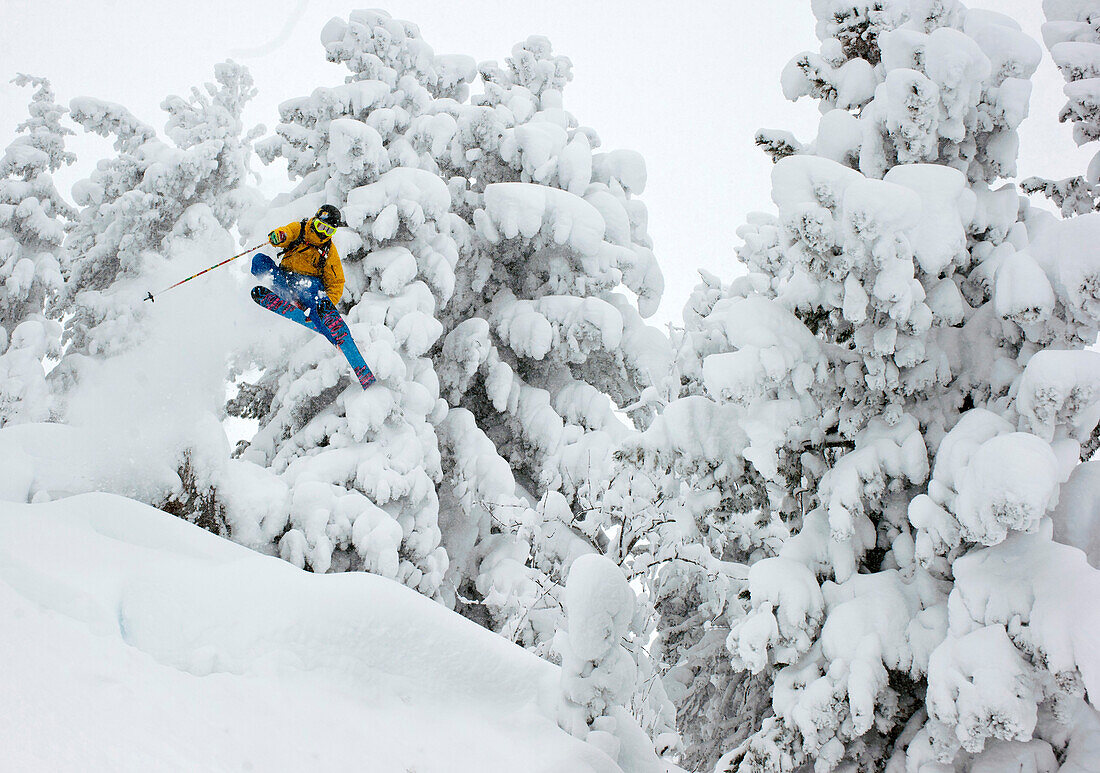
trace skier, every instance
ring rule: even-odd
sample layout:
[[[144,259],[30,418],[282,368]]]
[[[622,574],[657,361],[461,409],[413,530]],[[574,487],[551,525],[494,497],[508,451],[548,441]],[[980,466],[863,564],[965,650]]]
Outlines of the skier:
[[[341,259],[332,239],[337,228],[343,225],[340,212],[335,206],[325,204],[311,218],[291,223],[268,234],[269,243],[281,250],[279,267],[266,255],[259,253],[253,258],[252,273],[257,276],[272,276],[273,291],[285,300],[303,307],[307,318],[321,319],[324,311],[319,307],[326,293],[334,308],[341,298],[345,282]]]
[[[272,258],[262,253],[254,255],[251,271],[256,277],[271,277],[271,290],[261,286],[253,288],[252,297],[260,305],[322,334],[345,355],[364,389],[374,382],[375,378],[365,363],[336,307],[343,293],[345,280],[339,253],[331,240],[337,228],[343,226],[340,210],[326,203],[310,218],[291,223],[270,233],[267,240],[280,249],[278,266]]]

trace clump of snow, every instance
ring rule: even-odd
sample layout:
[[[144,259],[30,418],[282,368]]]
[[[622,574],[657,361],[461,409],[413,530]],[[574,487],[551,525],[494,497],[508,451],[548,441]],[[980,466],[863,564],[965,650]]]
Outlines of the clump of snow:
[[[1049,278],[1058,297],[1070,310],[1072,322],[1085,328],[1080,334],[1088,340],[1100,324],[1100,243],[1096,240],[1100,230],[1100,214],[1088,214],[1052,224],[1042,229],[1029,244],[1028,253],[1037,261]]]
[[[629,195],[639,195],[644,192],[647,179],[647,174],[644,158],[635,151],[621,149],[594,155],[592,163],[593,179],[609,185],[613,183]]]
[[[1048,319],[1053,310],[1056,298],[1047,276],[1031,256],[1024,252],[1015,252],[1008,256],[995,272],[994,309],[1001,318],[1013,320],[1021,325],[1039,323]]]
[[[957,520],[960,536],[971,541],[991,545],[1002,541],[1010,530],[1035,531],[1042,518],[1057,504],[1059,487],[1068,474],[1048,442],[1030,433],[1014,432],[1007,421],[986,411],[970,411],[941,442],[928,492],[935,503],[950,511]],[[919,529],[934,532],[927,537],[918,536],[918,542],[930,538],[933,543],[949,545],[958,538],[948,536],[954,530],[941,519],[942,511],[921,499],[910,512],[910,518]]]
[[[724,398],[746,404],[789,378],[795,385],[804,395],[826,365],[819,341],[788,311],[774,302],[761,297],[719,301],[711,314],[734,351],[707,356],[703,362],[703,379],[709,392],[716,398]]]
[[[1077,601],[1097,592],[1100,575],[1087,564],[1081,550],[1050,542],[1048,533],[1014,534],[998,545],[971,553],[954,562],[956,585],[951,595],[948,637],[932,656],[929,674],[929,712],[935,723],[929,726],[945,760],[959,745],[971,752],[980,750],[987,738],[1028,741],[1036,725],[1036,707],[1046,695],[1072,696],[1095,692],[1100,672],[1092,652],[1100,621],[1092,608]]]
[[[731,627],[727,644],[736,662],[754,673],[758,673],[769,663],[791,663],[810,648],[812,637],[823,617],[824,602],[819,585],[808,568],[797,562],[777,557],[758,561],[749,569],[748,584],[753,611]]]
[[[1023,658],[1010,640],[1003,625],[992,625],[979,628],[941,645],[932,655],[929,668],[930,691],[927,700],[930,715],[936,722],[955,729],[953,742],[972,752],[980,751],[989,737],[1018,741],[1029,741],[1036,724],[1038,695]]]
[[[348,205],[344,211],[344,216],[350,226],[359,227],[369,218],[372,222],[371,231],[375,238],[384,239],[392,237],[402,224],[413,232],[428,219],[439,220],[450,208],[450,195],[445,184],[439,177],[424,170],[408,168],[397,168],[383,174],[376,182],[356,188],[347,194]]]
[[[614,759],[618,757],[624,731],[619,729],[623,716],[621,709],[630,698],[636,676],[636,664],[621,643],[629,631],[634,614],[635,596],[620,568],[606,557],[588,553],[572,561],[564,595],[568,629],[555,637],[555,645],[562,657],[562,700],[559,721],[563,728],[601,749]]]
[[[1082,442],[1086,440],[1100,421],[1100,354],[1093,352],[1046,350],[1037,353],[1029,359],[1019,383],[1016,402],[1016,408],[1029,431],[1049,441],[1064,433]]]
[[[545,229],[547,237],[557,244],[567,244],[581,254],[596,252],[603,238],[605,227],[603,218],[596,209],[581,198],[566,191],[523,183],[495,183],[485,188],[485,216],[479,220],[479,231],[492,242],[502,238],[511,239],[521,235],[530,239]]]
[[[914,256],[923,270],[933,276],[938,275],[952,264],[961,265],[966,261],[966,233],[976,205],[975,195],[967,186],[965,176],[956,169],[939,165],[925,164],[906,164],[893,167],[884,177],[885,181],[901,185],[917,192],[921,199],[921,209],[919,221],[910,236]]]
[[[1049,445],[1036,436],[1026,433],[1010,433],[990,439],[976,449],[957,481],[958,495],[954,503],[954,510],[969,539],[986,544],[994,544],[1004,539],[1008,530],[1031,531],[1037,527],[1040,520],[1057,501],[1058,488],[1062,480],[1060,465]]]

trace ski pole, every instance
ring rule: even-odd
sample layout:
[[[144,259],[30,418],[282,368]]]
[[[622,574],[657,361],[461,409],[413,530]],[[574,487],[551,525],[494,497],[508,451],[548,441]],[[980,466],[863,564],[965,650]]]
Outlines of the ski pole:
[[[188,281],[219,267],[253,251],[259,249],[267,244],[266,240],[264,243],[259,244],[197,273],[184,279],[157,293],[158,296]],[[149,292],[143,300],[155,302],[154,294]]]

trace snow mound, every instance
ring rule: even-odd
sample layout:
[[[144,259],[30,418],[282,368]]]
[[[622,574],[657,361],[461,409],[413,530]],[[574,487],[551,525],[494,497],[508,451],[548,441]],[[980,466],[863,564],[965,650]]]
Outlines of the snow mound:
[[[372,771],[616,771],[621,769],[593,746],[571,738],[555,725],[559,669],[401,585],[367,573],[315,575],[224,540],[155,509],[118,496],[95,493],[37,505],[0,503],[0,616],[17,623],[0,626],[0,647],[5,663],[0,700],[20,708],[5,719],[5,761],[16,769],[84,770],[241,769],[280,770],[361,768],[366,759]]]

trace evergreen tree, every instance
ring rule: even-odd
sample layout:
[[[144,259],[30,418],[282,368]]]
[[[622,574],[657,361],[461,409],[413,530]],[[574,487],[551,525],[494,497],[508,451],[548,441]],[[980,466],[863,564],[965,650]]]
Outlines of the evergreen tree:
[[[504,69],[490,62],[480,67],[485,92],[470,99],[470,84],[478,71],[468,57],[435,55],[415,26],[373,10],[330,21],[321,34],[328,58],[351,69],[346,83],[283,103],[276,135],[258,145],[262,159],[285,158],[298,186],[252,227],[255,233],[310,214],[323,201],[342,207],[353,233],[337,234],[347,278],[347,321],[380,382],[364,394],[345,386],[343,361],[322,341],[310,342],[288,367],[274,362],[234,409],[261,417],[261,429],[242,458],[276,470],[290,485],[289,522],[278,540],[283,556],[316,570],[370,569],[399,579],[511,637],[546,652],[561,616],[560,593],[569,561],[605,541],[599,526],[578,528],[607,471],[615,440],[626,431],[613,409],[633,402],[669,361],[667,343],[614,288],[623,283],[638,295],[643,312],[653,312],[662,287],[645,230],[645,209],[633,196],[644,188],[644,165],[635,153],[592,154],[596,136],[562,109],[560,89],[570,79],[570,64],[539,37],[516,46]],[[343,516],[329,503],[315,504],[298,481],[319,481],[350,509]],[[359,514],[378,520],[368,545]]]
[[[547,40],[533,37],[515,47],[504,68],[488,62],[480,67],[485,90],[461,113],[443,171],[451,176],[457,209],[468,227],[460,247],[454,296],[443,315],[446,333],[439,351],[440,379],[454,419],[473,423],[514,473],[522,499],[538,506],[513,506],[502,500],[457,498],[462,510],[451,522],[464,525],[453,551],[455,586],[468,577],[467,596],[484,598],[499,628],[544,651],[553,620],[560,620],[560,589],[572,558],[582,553],[607,550],[615,525],[600,516],[599,499],[610,474],[612,453],[627,427],[614,411],[626,407],[643,427],[649,418],[641,394],[668,369],[670,358],[664,336],[642,320],[655,309],[664,285],[650,248],[644,203],[634,197],[645,188],[645,162],[631,151],[593,152],[599,137],[562,108],[562,89],[572,76],[569,59],[554,55]],[[450,482],[461,493],[493,486],[481,478],[495,467],[478,470],[461,461],[466,449],[450,441],[465,434],[451,430],[443,435]],[[637,294],[638,307],[617,289],[621,284]]]
[[[0,425],[49,419],[53,409],[43,366],[45,356],[59,356],[60,326],[45,316],[46,305],[60,293],[66,257],[63,247],[66,223],[75,217],[75,212],[57,191],[51,174],[76,160],[73,154],[65,150],[65,136],[73,133],[59,122],[66,109],[55,103],[49,80],[21,74],[13,80],[17,85],[35,87],[27,119],[17,127],[18,134],[0,158],[0,339]]]
[[[282,528],[263,532],[283,558],[317,572],[368,570],[397,580],[439,599],[448,557],[441,544],[437,483],[443,475],[435,424],[446,415],[434,366],[427,354],[443,331],[436,313],[453,292],[457,247],[452,234],[459,225],[446,183],[434,171],[431,145],[412,144],[418,118],[432,115],[474,75],[473,61],[457,57],[436,57],[414,26],[379,12],[360,11],[346,21],[334,19],[321,32],[329,60],[345,63],[353,73],[344,85],[316,89],[311,96],[283,103],[276,135],[258,144],[261,159],[286,158],[290,175],[301,180],[292,193],[277,198],[261,219],[244,225],[257,234],[310,215],[324,202],[340,206],[350,226],[336,235],[346,277],[344,318],[378,381],[368,392],[349,387],[344,358],[320,337],[310,339],[286,361],[264,361],[262,382],[244,387],[251,400],[236,407],[260,418],[260,429],[242,455],[243,461],[271,469],[286,486]],[[230,514],[239,524],[238,535],[252,532],[246,517]],[[445,130],[448,116],[434,123]]]
[[[255,198],[246,187],[251,137],[242,133],[241,113],[255,92],[248,69],[229,61],[215,66],[215,81],[183,98],[171,95],[161,104],[167,115],[166,140],[120,105],[84,97],[70,102],[71,117],[88,131],[112,138],[116,155],[100,161],[91,175],[74,185],[74,197],[81,208],[64,244],[72,256],[64,290],[50,312],[64,323],[64,354],[49,378],[61,404],[58,413],[81,432],[95,432],[87,425],[114,419],[130,423],[126,443],[109,434],[110,442],[119,442],[113,467],[97,485],[139,499],[214,528],[218,523],[209,488],[228,454],[217,400],[209,404],[195,394],[197,382],[219,391],[224,382],[221,361],[207,368],[188,362],[188,376],[179,383],[165,383],[165,368],[189,358],[180,352],[187,338],[180,329],[168,330],[171,306],[142,303],[146,293],[178,278],[180,262],[189,266],[230,253],[237,214]],[[208,310],[202,319],[183,319],[191,333],[212,317]]]
[[[1081,700],[1092,673],[1081,642],[1059,640],[1060,617],[1073,607],[1070,589],[1097,582],[1082,553],[1049,540],[1056,496],[1098,418],[1096,396],[1084,386],[1095,360],[1079,349],[1096,339],[1095,252],[997,180],[1015,174],[1016,127],[1023,118],[1039,50],[1010,19],[954,3],[815,3],[821,51],[796,57],[782,77],[785,95],[821,99],[819,135],[809,144],[770,131],[759,138],[776,159],[771,190],[779,215],[754,215],[740,231],[749,275],[727,284],[706,275],[686,308],[678,360],[683,392],[647,430],[626,440],[614,493],[628,530],[644,534],[633,562],[651,589],[659,619],[658,653],[672,668],[667,680],[692,767],[743,771],[790,771],[814,761],[815,769],[932,770],[932,766],[1087,755],[1096,712]]]
[[[70,105],[72,119],[89,131],[111,138],[118,155],[100,162],[93,174],[74,185],[74,195],[81,210],[65,245],[74,256],[67,281],[68,289],[55,313],[65,317],[66,353],[57,373],[68,385],[77,377],[85,357],[101,358],[126,351],[142,339],[140,320],[149,307],[140,305],[148,277],[172,254],[174,241],[198,238],[201,233],[218,241],[233,224],[243,203],[241,189],[245,180],[250,149],[248,137],[242,137],[241,111],[255,93],[248,69],[228,61],[215,67],[216,85],[207,83],[204,92],[194,89],[189,100],[171,95],[161,106],[170,115],[166,129],[171,145],[158,138],[155,131],[120,105],[89,98],[75,98]]]

